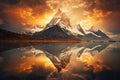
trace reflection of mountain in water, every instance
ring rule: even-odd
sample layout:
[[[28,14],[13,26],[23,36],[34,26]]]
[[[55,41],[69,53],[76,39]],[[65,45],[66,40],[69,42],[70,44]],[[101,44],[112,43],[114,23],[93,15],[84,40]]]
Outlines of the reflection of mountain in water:
[[[13,45],[14,46],[11,45],[7,47],[11,47],[9,48],[4,50],[4,48],[2,48],[2,52],[6,50],[7,50],[9,51],[6,52],[13,53],[11,52],[23,53],[24,51],[25,50],[32,51],[30,52],[37,56],[39,56],[41,54],[45,54],[51,61],[58,70],[59,71],[63,68],[65,68],[68,63],[69,63],[70,59],[71,56],[80,57],[81,55],[82,54],[87,52],[91,54],[93,57],[95,53],[96,55],[96,51],[99,52],[100,52],[104,49],[110,44],[108,43],[94,43],[90,42],[92,43],[54,43],[44,44],[32,45],[32,47],[28,47],[24,49],[20,48],[17,48],[19,47],[23,47],[31,45],[32,44],[26,45],[22,45],[22,44],[19,46],[17,47],[15,44],[15,46]],[[1,55],[5,55],[1,53],[0,55],[3,56]],[[14,48],[13,50],[12,47]],[[12,49],[10,50],[7,49]],[[2,47],[4,47],[3,45]],[[15,48],[16,47],[16,50]]]
[[[93,52],[95,51],[100,52],[104,49],[110,44],[108,43],[77,43],[73,44],[72,42],[72,44],[70,43],[64,44],[66,43],[60,44],[62,43],[55,43],[53,44],[41,44],[33,46],[36,50],[40,50],[44,52],[46,55],[51,61],[58,70],[59,71],[63,68],[65,68],[68,63],[69,63],[70,59],[71,56],[80,57],[81,54],[87,52],[91,54],[92,55],[96,54]]]

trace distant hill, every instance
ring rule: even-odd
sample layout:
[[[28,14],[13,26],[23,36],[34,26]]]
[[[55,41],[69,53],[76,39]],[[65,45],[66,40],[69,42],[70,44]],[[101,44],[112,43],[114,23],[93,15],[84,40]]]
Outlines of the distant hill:
[[[0,29],[0,40],[19,40],[32,39],[32,37],[28,35],[24,34],[20,34],[11,32],[6,30]]]
[[[18,27],[14,27],[6,24],[0,24],[0,29],[1,29],[12,32],[16,33],[20,33],[24,31],[24,30]]]

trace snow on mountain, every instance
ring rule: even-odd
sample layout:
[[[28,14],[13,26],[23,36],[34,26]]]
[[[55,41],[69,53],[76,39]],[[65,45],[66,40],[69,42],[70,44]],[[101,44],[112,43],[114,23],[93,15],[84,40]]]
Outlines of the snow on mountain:
[[[87,30],[82,28],[82,27],[79,29],[80,31],[81,32],[84,33],[84,36],[80,37],[80,39],[83,39],[84,40],[84,39],[87,39],[87,40],[107,40],[110,39],[109,37],[103,32],[102,31],[95,28],[93,25],[90,29]],[[80,30],[81,29],[81,30]]]
[[[75,26],[71,26],[70,24],[70,20],[65,13],[64,13],[59,9],[58,11],[53,18],[47,25],[45,29],[45,30],[50,28],[54,26],[55,25],[57,25],[61,27],[61,29],[65,30],[68,35],[72,35],[76,36],[79,35],[83,36],[84,34],[77,29],[79,28]]]
[[[101,36],[94,33],[99,31],[97,30],[99,29],[96,29],[93,25],[90,29],[85,31],[85,34],[91,34],[97,37],[101,38]]]
[[[41,37],[42,37],[46,38],[44,37],[49,38],[72,38],[73,36],[71,32],[72,30],[70,32],[71,24],[70,26],[70,21],[66,14],[62,12],[61,12],[60,8],[58,11],[50,22],[48,23],[43,31],[35,33],[34,36]]]
[[[72,28],[72,26],[70,24],[70,19],[68,18],[66,14],[59,9],[58,11],[53,18],[46,26],[45,30],[50,28],[56,25],[58,26],[69,35],[71,35],[75,32],[72,32],[74,28]],[[78,33],[79,33],[79,32],[78,31]]]
[[[42,31],[44,29],[42,27],[36,26],[33,28],[32,28],[30,32],[33,34],[33,33]]]
[[[78,28],[79,27],[74,26],[66,29],[68,29],[68,31],[70,31],[72,35],[76,36],[79,35],[84,36],[84,33],[81,32]]]
[[[80,32],[85,35],[85,29],[82,28],[80,24],[79,25],[78,23],[77,28],[79,31]]]
[[[102,37],[100,39],[106,40],[110,39],[105,33],[100,30],[96,31],[98,32],[94,32],[96,35],[100,35]]]
[[[91,26],[91,28],[87,31],[96,32],[99,30],[93,26]]]
[[[58,24],[61,25],[61,28],[67,28],[71,26],[70,24],[70,20],[65,13],[64,13],[59,9],[55,15],[52,19],[47,25],[45,29],[47,29],[53,27],[53,26]],[[63,26],[62,27],[62,25],[63,25]],[[65,25],[65,26],[64,27],[64,25]]]
[[[101,38],[101,36],[96,34],[93,32],[89,32],[91,31],[85,33],[86,35],[90,34],[99,38]]]

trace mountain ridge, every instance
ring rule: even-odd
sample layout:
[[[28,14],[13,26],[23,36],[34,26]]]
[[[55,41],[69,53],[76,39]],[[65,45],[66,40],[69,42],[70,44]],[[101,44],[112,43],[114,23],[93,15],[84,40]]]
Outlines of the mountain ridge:
[[[33,36],[37,37],[41,37],[46,38],[46,37],[51,38],[75,38],[83,40],[108,40],[110,39],[105,33],[100,30],[95,29],[93,25],[89,30],[85,30],[84,27],[83,29],[79,23],[77,26],[71,26],[70,21],[70,20],[64,12],[63,12],[59,9],[57,13],[56,13],[52,19],[46,26],[42,31],[34,33]]]

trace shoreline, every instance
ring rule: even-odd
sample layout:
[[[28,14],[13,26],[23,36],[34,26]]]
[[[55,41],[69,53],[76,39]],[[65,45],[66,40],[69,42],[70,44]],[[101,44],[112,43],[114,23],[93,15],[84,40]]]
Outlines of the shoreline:
[[[44,40],[41,39],[39,40],[0,40],[0,43],[75,43],[88,42],[118,42],[120,41],[116,41],[102,40],[81,40],[75,39],[77,40],[73,39],[49,39],[51,40],[47,39],[42,39]]]

